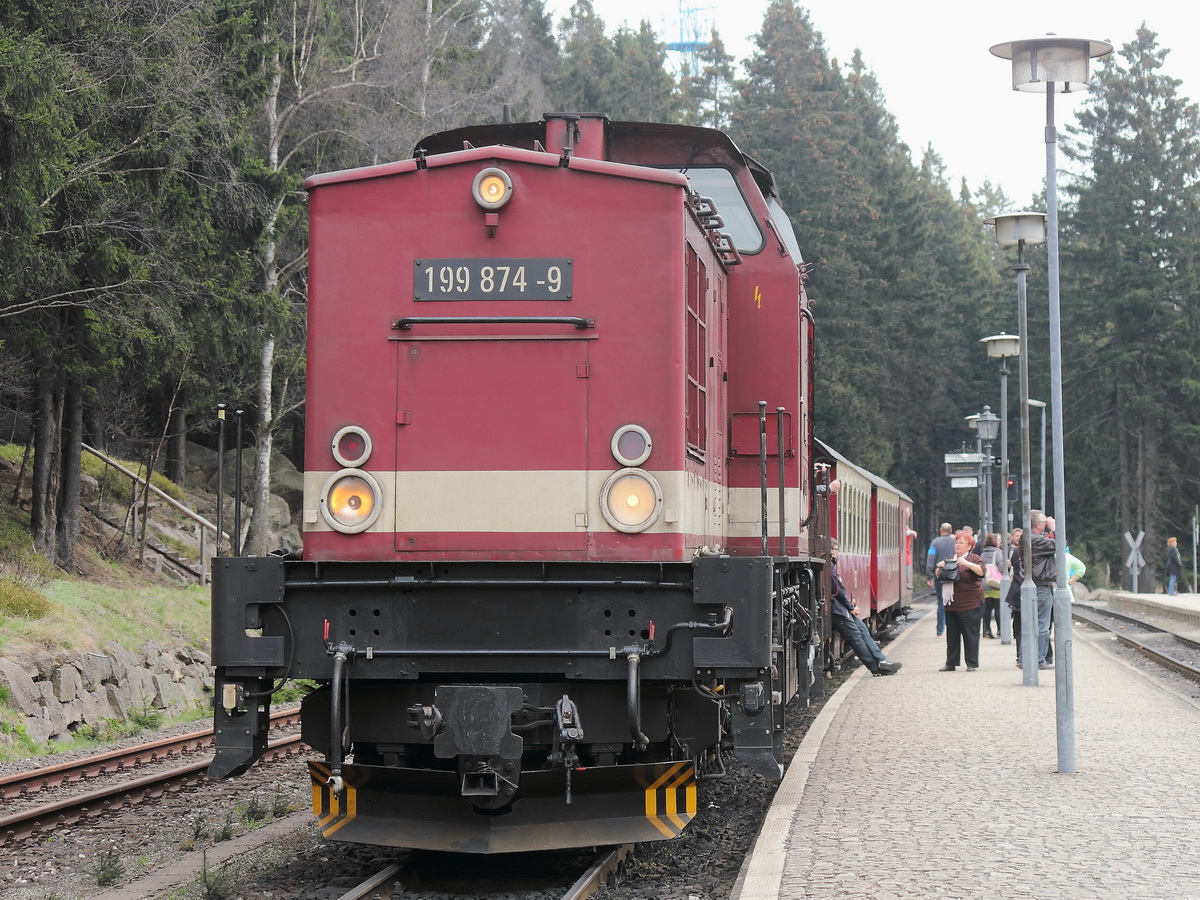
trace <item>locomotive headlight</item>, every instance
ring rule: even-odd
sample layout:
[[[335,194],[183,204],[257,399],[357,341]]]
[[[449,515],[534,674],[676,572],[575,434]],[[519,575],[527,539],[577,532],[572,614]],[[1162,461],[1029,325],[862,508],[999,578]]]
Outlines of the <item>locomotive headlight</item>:
[[[337,531],[349,534],[361,532],[370,527],[378,517],[380,512],[382,493],[377,481],[368,472],[352,469],[345,469],[330,476],[321,491],[321,511],[328,524]]]
[[[332,446],[332,454],[339,464],[345,467],[357,467],[363,465],[370,456],[372,448],[372,442],[368,433],[363,429],[357,426],[345,426],[334,435]]]
[[[600,498],[601,512],[608,523],[616,530],[627,533],[638,533],[652,526],[659,517],[663,503],[662,491],[656,480],[646,471],[630,468],[620,470],[611,474],[602,487]]]
[[[637,425],[629,424],[621,427],[615,432],[611,441],[611,450],[615,458],[624,466],[631,467],[640,466],[649,457],[652,447],[652,442],[647,430]]]
[[[479,172],[475,177],[472,189],[475,200],[483,208],[489,210],[497,210],[506,204],[512,195],[512,182],[508,174],[499,168],[491,167]]]

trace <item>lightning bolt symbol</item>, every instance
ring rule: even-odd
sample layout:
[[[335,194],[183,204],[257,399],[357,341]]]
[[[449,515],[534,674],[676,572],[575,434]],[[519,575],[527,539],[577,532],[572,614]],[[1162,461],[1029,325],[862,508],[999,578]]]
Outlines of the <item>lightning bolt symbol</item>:
[[[762,298],[761,295],[760,288],[757,284],[755,287],[754,298],[757,308],[761,309],[761,302]]]

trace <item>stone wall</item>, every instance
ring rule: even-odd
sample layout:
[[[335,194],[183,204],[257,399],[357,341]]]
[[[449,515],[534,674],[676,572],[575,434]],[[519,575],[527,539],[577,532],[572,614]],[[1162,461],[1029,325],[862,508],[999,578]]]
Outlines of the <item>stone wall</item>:
[[[103,728],[108,721],[124,722],[133,713],[149,710],[161,710],[167,718],[210,707],[214,682],[208,654],[193,648],[165,648],[149,641],[134,653],[112,642],[99,651],[38,652],[31,657],[17,660],[0,657],[0,685],[7,693],[7,706],[17,713],[17,722],[24,727],[25,734],[36,743],[67,739],[83,725]],[[0,734],[0,742],[15,740],[12,734]]]

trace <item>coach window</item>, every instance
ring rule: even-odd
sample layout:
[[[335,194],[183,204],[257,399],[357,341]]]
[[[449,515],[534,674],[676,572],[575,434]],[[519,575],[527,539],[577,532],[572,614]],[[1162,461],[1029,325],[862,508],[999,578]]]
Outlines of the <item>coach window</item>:
[[[760,253],[764,246],[764,239],[756,218],[746,201],[731,172],[724,168],[697,168],[685,171],[691,187],[701,195],[712,199],[716,205],[717,212],[724,222],[722,230],[728,233],[739,251],[748,254]]]

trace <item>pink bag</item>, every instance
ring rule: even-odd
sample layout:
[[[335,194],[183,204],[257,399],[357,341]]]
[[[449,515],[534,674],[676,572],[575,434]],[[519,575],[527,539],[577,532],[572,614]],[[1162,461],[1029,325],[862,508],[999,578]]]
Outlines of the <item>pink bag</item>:
[[[986,565],[985,576],[985,588],[991,590],[1000,588],[1001,577],[1001,573],[998,567],[993,562]]]

